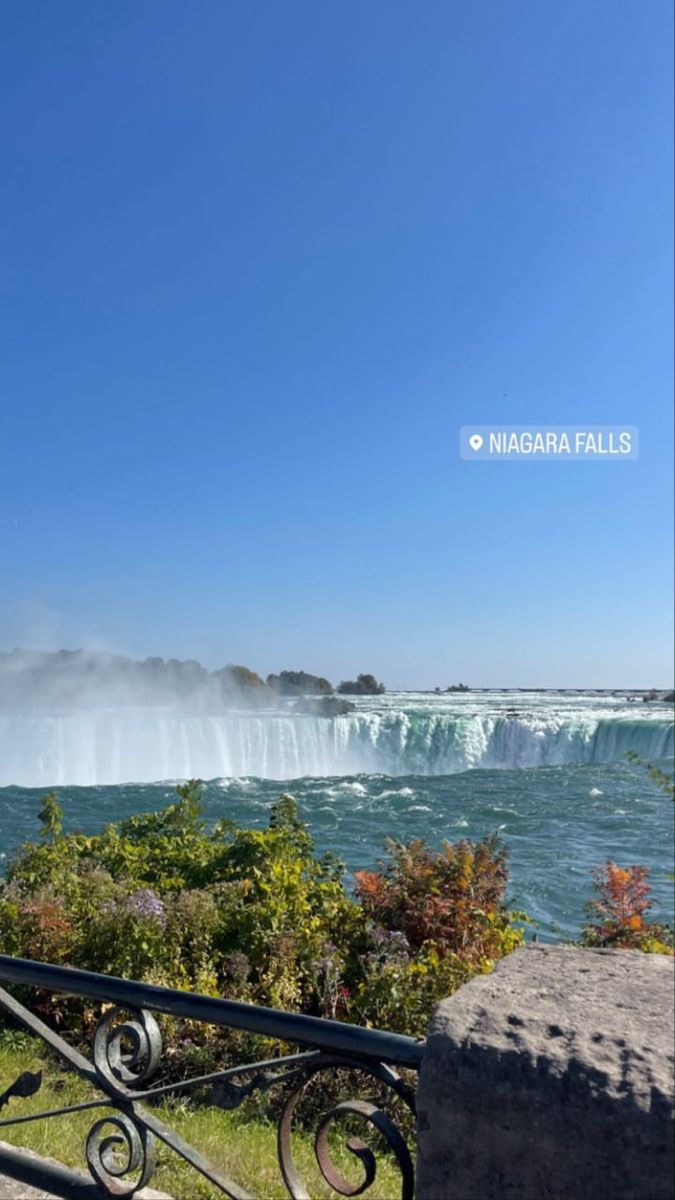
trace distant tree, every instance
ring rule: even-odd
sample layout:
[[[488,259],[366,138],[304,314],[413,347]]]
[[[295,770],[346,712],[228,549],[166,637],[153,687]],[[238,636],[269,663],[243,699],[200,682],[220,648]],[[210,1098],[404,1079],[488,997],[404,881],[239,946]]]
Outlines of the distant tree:
[[[334,689],[332,684],[326,678],[313,675],[304,671],[295,671],[283,670],[278,675],[272,674],[267,676],[267,686],[281,695],[291,696],[314,695],[328,695],[333,693]]]
[[[377,681],[373,674],[359,674],[356,681],[342,681],[337,689],[340,694],[365,695],[379,695],[384,693],[386,689],[384,684]]]
[[[243,665],[229,664],[226,667],[216,673],[226,684],[231,683],[233,687],[242,690],[249,690],[263,688],[265,685],[263,680],[257,672]]]

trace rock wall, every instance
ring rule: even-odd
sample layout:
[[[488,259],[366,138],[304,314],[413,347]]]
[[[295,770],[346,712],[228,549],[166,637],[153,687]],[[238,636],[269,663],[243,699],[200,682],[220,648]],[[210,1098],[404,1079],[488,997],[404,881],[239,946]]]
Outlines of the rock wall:
[[[492,974],[475,979],[436,1009],[421,1071],[418,1098],[417,1200],[673,1200],[673,959],[636,952],[533,946],[521,949],[502,961]]]

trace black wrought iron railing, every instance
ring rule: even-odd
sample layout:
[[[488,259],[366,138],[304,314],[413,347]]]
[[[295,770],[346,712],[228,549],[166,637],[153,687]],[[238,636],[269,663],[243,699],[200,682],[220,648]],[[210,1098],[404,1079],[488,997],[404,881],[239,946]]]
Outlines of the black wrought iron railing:
[[[93,1035],[91,1060],[1,987],[0,1006],[46,1044],[101,1095],[75,1105],[22,1113],[20,1101],[39,1092],[42,1075],[25,1071],[15,1081],[0,1081],[0,1108],[11,1099],[11,1116],[0,1111],[0,1140],[4,1126],[60,1118],[89,1109],[108,1110],[92,1126],[86,1138],[86,1162],[100,1193],[129,1197],[149,1182],[156,1167],[158,1143],[162,1143],[233,1200],[253,1200],[252,1193],[211,1163],[156,1115],[157,1100],[213,1086],[227,1109],[235,1109],[254,1092],[280,1088],[281,1098],[276,1108],[276,1146],[280,1173],[292,1200],[310,1200],[310,1194],[296,1166],[293,1150],[294,1116],[309,1083],[326,1072],[358,1072],[364,1095],[333,1102],[313,1117],[316,1163],[325,1183],[338,1195],[360,1195],[374,1184],[378,1168],[376,1151],[359,1137],[347,1136],[346,1145],[360,1165],[360,1179],[355,1183],[337,1168],[331,1151],[337,1128],[359,1124],[372,1130],[399,1176],[398,1189],[403,1200],[414,1196],[414,1163],[409,1145],[410,1121],[400,1122],[381,1101],[384,1093],[414,1115],[414,1090],[395,1069],[418,1070],[424,1044],[402,1035],[220,999],[68,968],[0,955],[0,980],[56,994],[84,996],[104,1006]],[[156,1013],[260,1035],[300,1049],[288,1054],[151,1086],[162,1060],[163,1042]],[[69,1191],[67,1172],[56,1171],[48,1186],[59,1196],[83,1195],[81,1176]]]

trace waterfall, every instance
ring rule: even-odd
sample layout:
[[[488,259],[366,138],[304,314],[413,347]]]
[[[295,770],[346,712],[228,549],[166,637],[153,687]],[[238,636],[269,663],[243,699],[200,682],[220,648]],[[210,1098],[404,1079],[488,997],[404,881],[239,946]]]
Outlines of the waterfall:
[[[492,712],[423,709],[400,705],[330,718],[279,712],[227,712],[197,716],[147,709],[0,716],[0,785],[37,786],[112,784],[196,777],[204,778],[253,776],[274,779],[371,773],[390,775],[439,775],[480,768],[515,768],[581,762],[621,761],[630,749],[651,760],[673,755],[673,724],[666,709],[641,719],[597,715],[591,707],[567,713],[533,707],[515,716]]]

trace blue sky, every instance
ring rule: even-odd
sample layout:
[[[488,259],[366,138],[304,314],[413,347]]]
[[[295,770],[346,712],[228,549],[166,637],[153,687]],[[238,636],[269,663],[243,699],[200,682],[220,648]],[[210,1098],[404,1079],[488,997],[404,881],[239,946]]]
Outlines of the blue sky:
[[[311,4],[143,2],[6,5],[3,13],[1,147],[1,284],[0,646],[100,646],[122,652],[248,663],[262,672],[300,667],[340,678],[370,669],[392,686],[476,685],[665,686],[672,676],[672,239],[671,0],[606,0]],[[532,422],[638,424],[640,460],[621,464],[471,464],[458,459],[461,425]]]

